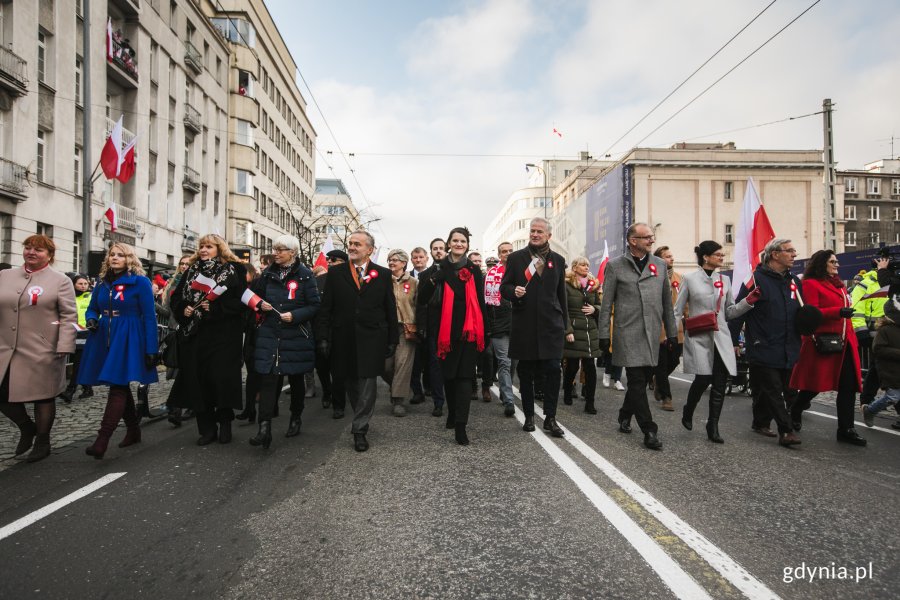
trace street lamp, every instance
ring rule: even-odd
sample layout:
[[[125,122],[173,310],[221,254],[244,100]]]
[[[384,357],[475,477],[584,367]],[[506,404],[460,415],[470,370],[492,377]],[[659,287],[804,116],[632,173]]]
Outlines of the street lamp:
[[[545,170],[540,166],[533,163],[526,163],[526,169],[530,168],[534,168],[539,170],[542,174],[543,183],[544,191],[543,197],[544,217],[545,221],[547,218],[547,179]]]

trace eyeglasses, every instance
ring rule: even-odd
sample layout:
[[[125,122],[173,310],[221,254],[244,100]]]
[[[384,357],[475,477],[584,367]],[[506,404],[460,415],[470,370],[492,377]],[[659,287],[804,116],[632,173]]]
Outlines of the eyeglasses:
[[[290,252],[291,250],[287,248],[273,248],[273,251],[276,253],[286,252]]]
[[[188,262],[181,262],[180,261],[179,266],[188,266],[191,264]]]
[[[780,249],[775,251],[778,252],[782,252],[787,253],[792,255],[796,255],[797,254],[797,250],[792,248],[788,249]]]
[[[649,235],[647,236],[632,236],[631,240],[632,239],[651,240],[655,240],[655,235]]]
[[[828,264],[832,264],[837,265],[839,264],[839,261],[835,259],[832,259],[827,261]]]
[[[725,258],[726,255],[723,253],[715,253],[711,255],[711,256],[719,258]]]

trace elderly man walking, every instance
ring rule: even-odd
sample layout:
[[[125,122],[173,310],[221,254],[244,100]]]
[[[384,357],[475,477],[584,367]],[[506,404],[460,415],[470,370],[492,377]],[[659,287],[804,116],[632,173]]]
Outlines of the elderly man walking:
[[[619,430],[624,433],[631,433],[630,421],[633,414],[644,436],[644,444],[648,449],[661,450],[663,445],[657,436],[658,428],[651,415],[647,395],[647,386],[658,362],[660,334],[664,324],[668,346],[677,344],[677,333],[666,261],[650,254],[655,238],[651,229],[646,223],[634,223],[626,232],[627,249],[625,254],[610,261],[606,267],[599,321],[600,347],[610,347],[610,316],[615,308],[615,335],[613,342],[612,363],[626,368],[627,390],[618,418]]]
[[[510,359],[518,360],[517,372],[520,382],[520,390],[525,418],[524,431],[534,431],[534,399],[536,382],[542,386],[544,401],[544,429],[556,437],[561,437],[564,433],[555,420],[561,377],[561,363],[568,320],[567,299],[565,288],[565,261],[562,256],[550,250],[551,225],[544,218],[535,218],[531,220],[528,246],[509,255],[505,272],[500,285],[501,296],[512,303],[511,323],[508,354]]]

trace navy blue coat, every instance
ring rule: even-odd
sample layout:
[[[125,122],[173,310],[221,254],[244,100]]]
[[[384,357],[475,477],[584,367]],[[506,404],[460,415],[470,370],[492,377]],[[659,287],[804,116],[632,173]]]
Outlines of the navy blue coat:
[[[755,270],[754,278],[763,295],[749,312],[729,322],[733,344],[737,347],[740,330],[745,324],[745,356],[748,364],[781,369],[791,369],[799,359],[801,338],[796,328],[795,318],[800,306],[798,297],[802,292],[801,282],[797,277],[788,273],[780,274],[760,264]],[[747,286],[742,286],[735,302],[740,302],[748,293]],[[792,283],[796,286],[795,290],[790,289]]]
[[[291,375],[307,373],[314,369],[316,352],[312,321],[319,309],[321,301],[312,271],[297,261],[283,281],[279,277],[277,264],[272,264],[251,286],[252,290],[281,313],[290,312],[292,316],[292,323],[284,323],[275,311],[261,312],[264,318],[257,331],[254,357],[255,371],[261,374],[278,374]],[[294,298],[290,298],[292,287]]]

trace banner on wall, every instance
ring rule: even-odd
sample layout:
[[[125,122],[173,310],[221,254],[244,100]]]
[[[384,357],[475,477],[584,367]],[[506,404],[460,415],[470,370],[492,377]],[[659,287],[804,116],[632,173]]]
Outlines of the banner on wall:
[[[622,254],[624,247],[624,237],[625,231],[632,221],[632,188],[631,175],[632,167],[625,165],[618,165],[605,175],[584,193],[586,201],[586,216],[585,220],[586,236],[586,255],[590,262],[592,272],[596,272],[604,254],[604,243],[608,244],[609,257],[614,258]]]

